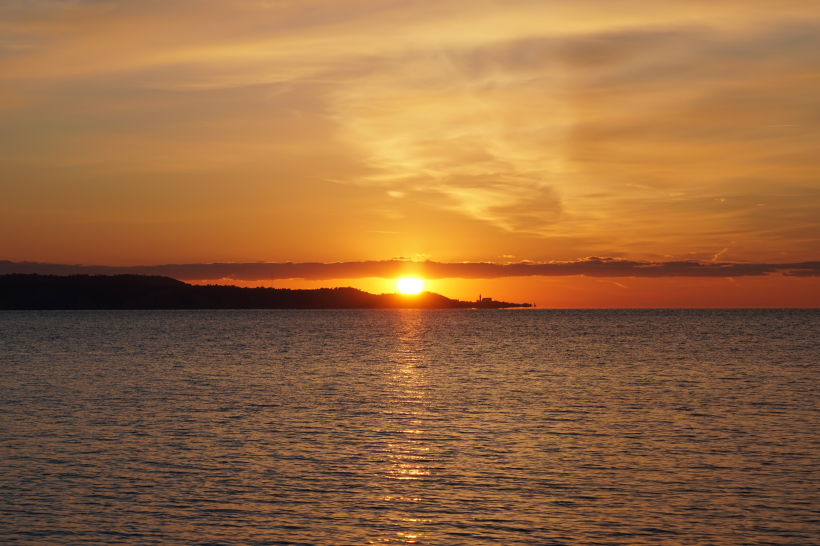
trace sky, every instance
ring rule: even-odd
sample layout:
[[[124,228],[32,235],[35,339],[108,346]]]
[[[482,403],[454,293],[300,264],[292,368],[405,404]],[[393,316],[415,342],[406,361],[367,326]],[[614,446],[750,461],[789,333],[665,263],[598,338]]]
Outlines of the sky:
[[[417,269],[429,289],[463,299],[487,296],[551,307],[819,307],[820,301],[820,13],[815,0],[623,0],[484,0],[208,1],[0,0],[0,261],[121,267],[229,263],[354,264],[335,276],[308,274],[287,279],[270,268],[250,279],[246,269],[191,268],[184,281],[286,287],[353,286],[375,292],[395,291],[396,264]],[[455,267],[462,264],[565,266],[563,270],[527,269],[514,275]],[[698,274],[677,264],[701,263]]]

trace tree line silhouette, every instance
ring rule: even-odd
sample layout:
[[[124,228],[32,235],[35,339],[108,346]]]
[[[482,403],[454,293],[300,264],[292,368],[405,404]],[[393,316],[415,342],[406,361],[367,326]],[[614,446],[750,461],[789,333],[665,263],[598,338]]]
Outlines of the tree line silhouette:
[[[10,274],[0,276],[0,310],[75,310],[178,309],[465,309],[470,308],[491,309],[528,307],[532,305],[489,300],[473,302],[456,300],[430,292],[411,295],[397,294],[373,294],[349,287],[309,289],[253,288],[219,285],[192,285],[168,277],[139,275],[67,275]]]

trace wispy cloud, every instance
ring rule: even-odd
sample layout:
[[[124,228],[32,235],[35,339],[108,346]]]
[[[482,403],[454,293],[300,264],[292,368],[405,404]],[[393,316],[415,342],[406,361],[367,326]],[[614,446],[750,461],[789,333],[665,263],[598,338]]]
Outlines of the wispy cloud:
[[[230,257],[236,238],[264,232],[275,218],[277,233],[290,232],[308,252],[294,259],[337,259],[324,249],[330,231],[346,240],[363,233],[418,232],[435,220],[435,232],[460,233],[456,248],[482,248],[471,259],[496,257],[512,249],[518,256],[682,255],[693,249],[713,254],[731,242],[733,259],[766,261],[785,248],[806,259],[813,258],[820,232],[816,134],[820,125],[820,16],[812,0],[653,0],[546,2],[539,0],[450,0],[408,2],[395,0],[214,1],[100,1],[9,0],[0,6],[0,230],[20,234],[14,241],[0,241],[0,251],[51,248],[53,231],[64,233],[71,251],[119,252],[122,245],[77,235],[83,231],[132,235],[109,218],[179,224],[162,232],[206,259],[217,245]],[[325,180],[356,197],[349,217],[328,219],[337,206],[338,192],[293,189],[308,180]],[[372,255],[429,253],[452,261],[464,257],[428,237],[412,248],[373,251]],[[180,206],[169,206],[168,189],[184,185],[186,198]],[[260,235],[249,248],[266,248],[268,238]],[[157,246],[145,235],[139,246]],[[485,235],[498,234],[492,248]]]

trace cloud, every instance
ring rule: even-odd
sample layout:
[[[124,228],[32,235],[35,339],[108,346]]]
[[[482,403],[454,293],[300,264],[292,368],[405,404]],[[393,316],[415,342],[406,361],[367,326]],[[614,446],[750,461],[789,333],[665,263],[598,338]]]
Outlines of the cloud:
[[[809,130],[784,135],[766,128],[774,120],[815,119],[820,103],[818,81],[812,74],[820,58],[820,22],[784,20],[766,27],[749,22],[733,27],[708,19],[687,25],[681,16],[674,25],[649,18],[616,28],[600,28],[583,32],[549,32],[494,40],[425,44],[394,55],[359,61],[368,67],[353,75],[329,96],[329,107],[343,140],[356,143],[372,173],[345,179],[349,183],[379,186],[415,193],[417,199],[483,221],[510,232],[572,237],[605,229],[614,246],[628,244],[639,224],[657,219],[649,240],[709,240],[713,231],[750,232],[773,216],[750,213],[748,201],[777,191],[804,195],[810,208],[819,205],[814,187],[819,163],[810,155],[814,138]],[[804,220],[800,223],[817,234],[818,224]],[[791,200],[789,208],[803,208],[799,200]]]
[[[461,278],[466,279],[484,279],[543,276],[553,277],[568,276],[583,276],[597,278],[668,278],[672,277],[709,278],[730,278],[779,274],[788,276],[811,277],[820,276],[820,261],[797,263],[720,263],[689,261],[653,262],[601,257],[591,257],[567,262],[498,264],[494,263],[444,263],[429,261],[411,261],[404,258],[382,261],[319,263],[237,263],[179,264],[121,267],[48,264],[33,262],[0,261],[0,274],[28,273],[64,275],[75,274],[135,274],[167,276],[181,280],[218,280],[257,281],[284,279],[322,280],[368,278],[396,278],[406,275],[415,275],[427,279]]]
[[[105,232],[113,216],[180,222],[167,234],[203,250],[193,260],[235,255],[209,253],[217,242],[189,235],[216,227],[229,243],[270,225],[265,215],[239,231],[254,206],[298,211],[312,229],[294,229],[284,221],[275,230],[300,234],[299,247],[313,250],[293,259],[337,259],[326,248],[326,232],[399,232],[393,223],[416,218],[411,210],[423,207],[450,222],[437,232],[477,233],[474,224],[516,239],[491,247],[477,235],[462,235],[457,248],[486,248],[485,258],[513,249],[520,256],[539,256],[547,238],[560,256],[683,254],[693,248],[720,250],[732,240],[732,258],[763,261],[784,248],[810,258],[820,235],[816,133],[820,118],[820,17],[812,0],[584,0],[557,2],[538,0],[451,0],[406,2],[398,0],[263,0],[95,1],[11,0],[0,3],[0,179],[0,220],[3,231],[21,233],[32,256],[43,256],[54,237],[35,228],[49,222],[79,250],[95,246],[77,235],[81,225]],[[390,204],[358,200],[349,218],[326,220],[334,198],[316,191],[308,199],[291,191],[303,179],[327,179],[356,195],[378,194]],[[208,188],[201,180],[183,206],[185,218],[160,195],[184,176],[209,178],[233,190],[206,202]],[[444,260],[443,252],[430,244],[372,254],[431,252]],[[43,204],[62,190],[70,195],[49,208]],[[364,228],[354,224],[365,209],[373,216]],[[130,211],[134,194],[146,196],[137,211]],[[483,258],[450,252],[446,259]],[[413,234],[410,220],[399,231]]]
[[[719,252],[715,254],[711,261],[715,263],[719,262],[719,258],[723,255],[728,252],[729,248],[725,248]]]

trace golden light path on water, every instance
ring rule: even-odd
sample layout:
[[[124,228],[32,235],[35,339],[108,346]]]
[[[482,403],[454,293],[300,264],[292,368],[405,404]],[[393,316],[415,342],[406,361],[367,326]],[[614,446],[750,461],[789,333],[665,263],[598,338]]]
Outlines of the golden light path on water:
[[[386,447],[388,465],[384,476],[399,487],[386,486],[392,492],[383,499],[388,502],[397,503],[409,507],[423,500],[423,493],[413,484],[431,478],[431,448],[435,443],[430,441],[431,431],[426,429],[431,425],[427,379],[424,373],[427,367],[422,339],[423,321],[418,313],[402,314],[401,330],[397,334],[398,343],[391,359],[389,384],[392,391],[389,395],[391,406],[382,411],[395,428],[389,436]],[[394,537],[386,538],[409,544],[416,543],[423,538],[422,528],[428,520],[405,508],[391,518],[396,530]],[[417,279],[401,279],[407,281],[421,281]]]

